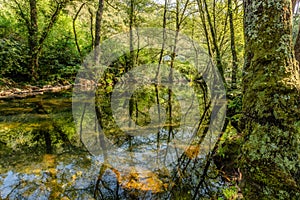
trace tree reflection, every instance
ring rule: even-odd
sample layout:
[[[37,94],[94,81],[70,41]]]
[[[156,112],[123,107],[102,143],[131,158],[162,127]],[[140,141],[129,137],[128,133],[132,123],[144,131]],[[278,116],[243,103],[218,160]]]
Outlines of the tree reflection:
[[[186,79],[190,85],[182,81],[182,87],[192,87],[194,92],[190,102],[179,101],[178,97],[191,94],[184,94],[187,90],[181,90],[182,94],[178,95],[170,87],[156,82],[142,85],[131,94],[122,96],[122,100],[118,101],[119,107],[112,107],[113,92],[115,84],[104,80],[107,75],[99,81],[103,84],[96,90],[96,111],[101,130],[99,136],[100,145],[102,150],[97,156],[103,157],[104,163],[100,170],[95,187],[94,198],[105,199],[109,196],[113,199],[131,198],[135,199],[160,198],[172,199],[176,197],[191,199],[198,199],[200,194],[204,196],[209,195],[218,180],[217,172],[211,166],[211,156],[216,150],[216,146],[209,143],[208,137],[214,137],[210,126],[213,113],[214,103],[211,98],[208,87],[201,77],[193,81]],[[113,110],[123,106],[128,103],[130,121],[126,114],[115,116]],[[121,84],[117,86],[125,92],[132,90],[127,84]],[[199,117],[195,124],[191,117],[196,113]],[[107,174],[114,179],[115,183],[111,186],[111,179],[107,179]],[[197,111],[191,111],[195,105],[199,105]],[[118,76],[114,76],[112,80],[118,80]],[[110,73],[112,69],[108,69],[105,73]],[[136,78],[137,83],[139,78]]]

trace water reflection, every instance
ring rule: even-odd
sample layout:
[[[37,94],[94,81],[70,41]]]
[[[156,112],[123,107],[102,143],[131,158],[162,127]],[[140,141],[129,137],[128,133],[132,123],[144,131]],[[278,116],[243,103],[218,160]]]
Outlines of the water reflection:
[[[97,124],[101,124],[109,140],[100,146],[107,149],[112,145],[117,145],[116,151],[103,151],[97,156],[91,156],[80,142],[80,138],[75,131],[71,110],[71,91],[66,93],[45,95],[32,98],[10,100],[1,102],[1,126],[0,195],[2,199],[177,199],[191,199],[202,176],[206,161],[206,154],[201,150],[209,149],[208,145],[199,145],[203,136],[203,131],[207,130],[209,116],[205,111],[205,102],[201,109],[203,117],[201,125],[197,124],[181,131],[179,124],[185,113],[174,113],[178,109],[173,109],[174,118],[168,120],[168,103],[163,104],[168,98],[168,93],[174,96],[174,108],[181,106],[176,99],[176,95],[169,93],[169,89],[162,87],[156,90],[155,85],[150,85],[134,93],[130,100],[133,106],[131,112],[132,120],[141,126],[149,124],[149,116],[158,112],[151,113],[151,108],[156,105],[156,95],[155,91],[159,91],[159,99],[164,107],[165,122],[161,128],[144,135],[128,135],[113,122],[113,113],[104,102],[108,101],[110,96],[105,87],[102,91],[98,91],[99,111],[102,117],[97,119]],[[217,194],[222,185],[220,179],[210,179],[206,176],[216,177],[217,171],[210,167],[205,176],[205,183],[197,192],[204,198]],[[196,132],[198,136],[187,144],[177,145],[178,141],[188,137],[191,138]],[[48,143],[44,133],[49,133],[50,143]],[[197,98],[204,99],[204,95],[199,94]],[[150,98],[144,98],[146,90]],[[47,153],[50,146],[52,154]],[[100,138],[99,131],[97,137]]]
[[[99,140],[102,152],[97,152],[98,157],[103,159],[117,178],[118,183],[121,187],[134,193],[137,197],[150,196],[149,192],[165,198],[169,198],[173,195],[174,190],[180,182],[184,180],[186,176],[194,176],[189,169],[189,164],[198,159],[204,159],[209,149],[209,144],[201,144],[208,131],[209,119],[209,105],[207,109],[205,96],[202,91],[193,96],[191,101],[185,103],[202,102],[194,112],[182,112],[182,107],[190,108],[193,105],[184,105],[184,102],[180,104],[170,89],[163,87],[157,89],[157,85],[153,84],[142,87],[134,92],[128,99],[117,98],[120,102],[128,102],[129,106],[129,115],[132,121],[128,120],[128,114],[120,115],[114,115],[112,109],[116,110],[119,109],[111,105],[111,95],[104,89],[97,89],[97,106],[96,111],[98,115],[99,122],[106,138],[101,137],[105,144],[104,146]],[[180,196],[187,198],[192,198],[192,188],[195,188],[195,182],[189,182],[191,187],[187,190],[182,190]],[[156,124],[151,121],[151,117],[155,119],[154,114],[160,114],[157,118],[160,124]],[[157,105],[164,109],[153,111]],[[126,85],[122,85],[125,92],[129,90]],[[192,120],[187,117],[195,117],[197,124]],[[102,178],[102,174],[99,172],[98,183]],[[101,196],[101,187],[99,186],[99,195]],[[201,168],[198,162],[198,166],[194,163],[195,167]],[[202,116],[200,121],[196,116]],[[117,120],[125,124],[114,122]],[[196,175],[193,179],[197,180]]]
[[[224,114],[223,105],[216,105],[212,98],[208,87],[200,76],[197,81],[192,81],[167,67],[164,73],[160,67],[162,73],[175,75],[171,79],[161,79],[159,83],[152,75],[156,74],[156,64],[154,68],[149,67],[146,69],[130,72],[134,74],[138,74],[142,76],[134,76],[128,75],[127,80],[120,79],[124,74],[113,76],[110,70],[115,70],[109,68],[99,81],[99,86],[90,90],[82,88],[75,88],[75,96],[73,104],[73,108],[77,129],[80,133],[80,138],[87,148],[102,165],[99,171],[95,187],[94,197],[100,199],[197,199],[212,196],[217,193],[220,182],[216,170],[210,167],[211,162],[210,157],[214,147],[214,142],[218,137],[222,118],[214,114],[219,113]],[[207,182],[208,176],[217,178],[215,180],[211,179]],[[110,75],[110,81],[106,81],[108,74]]]
[[[211,162],[207,156],[213,147],[207,138],[210,133],[212,103],[206,92],[207,86],[202,82],[194,85],[189,102],[183,101],[182,95],[186,95],[187,84],[183,81],[181,93],[168,87],[154,83],[145,85],[136,90],[130,95],[124,95],[115,102],[113,107],[111,103],[113,93],[108,84],[97,88],[95,115],[88,112],[90,101],[80,101],[81,105],[87,105],[79,108],[78,116],[85,119],[74,125],[71,110],[71,91],[58,94],[50,94],[29,98],[2,101],[0,105],[2,113],[0,118],[1,134],[0,152],[1,156],[0,195],[1,199],[192,199],[197,192],[196,199],[210,198],[212,196],[218,196],[223,185],[213,166],[207,167],[207,163]],[[81,130],[88,127],[92,135],[84,131],[77,134],[75,130],[78,125]],[[128,113],[124,114],[122,101],[128,103]],[[87,144],[92,146],[93,157],[86,149]],[[128,84],[120,84],[119,88],[128,91]],[[85,88],[81,88],[85,95],[91,91]],[[198,106],[195,110],[193,105]]]

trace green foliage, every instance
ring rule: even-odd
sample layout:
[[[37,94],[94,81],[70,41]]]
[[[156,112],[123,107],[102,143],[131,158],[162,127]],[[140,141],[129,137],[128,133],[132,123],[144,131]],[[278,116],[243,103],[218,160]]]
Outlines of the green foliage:
[[[238,195],[238,191],[236,187],[232,186],[224,189],[223,190],[223,194],[225,197],[225,199],[229,200],[233,200],[237,199]]]
[[[0,77],[4,77],[12,79],[19,82],[24,81],[28,78],[27,62],[28,58],[27,53],[27,42],[22,35],[23,29],[18,27],[18,21],[12,11],[7,9],[3,9],[0,14]]]
[[[81,59],[78,53],[74,42],[71,24],[71,20],[63,14],[55,25],[53,30],[50,34],[44,46],[42,54],[40,58],[40,68],[39,70],[40,78],[51,83],[63,83],[64,80],[72,82],[76,74],[78,69],[81,62]]]
[[[81,3],[77,2],[71,2],[60,14],[57,21],[49,34],[47,39],[43,45],[43,50],[40,55],[38,72],[42,83],[49,83],[62,82],[66,79],[70,82],[74,78],[74,74],[71,69],[76,66],[80,65],[81,59],[75,45],[72,21]],[[29,3],[22,0],[18,2],[22,9],[22,12],[15,2],[6,2],[2,4],[2,12],[0,15],[0,34],[3,41],[1,44],[1,75],[7,77],[13,77],[18,81],[28,81],[32,78],[28,75],[30,71],[28,67],[28,57],[27,30],[26,23],[22,15],[29,18]],[[129,1],[124,2],[110,2],[110,4],[104,7],[101,35],[102,41],[114,35],[121,32],[128,31],[129,7],[128,8]],[[94,31],[94,20],[97,3],[93,2],[89,2],[85,4],[76,21],[76,30],[79,45],[83,58],[92,50],[92,31]],[[162,26],[163,4],[147,0],[134,1],[134,27],[157,27]],[[199,16],[191,13],[195,11],[195,2],[187,6],[187,10],[182,16],[184,20],[181,28],[182,32],[190,36],[194,39],[202,43],[203,37],[203,31],[196,31],[195,26],[200,23]],[[216,7],[218,15],[216,17],[216,29],[220,33],[219,38],[220,48],[223,53],[224,66],[229,66],[230,58],[230,53],[227,49],[228,44],[223,42],[228,35],[223,31],[224,27],[222,22],[226,20],[224,13],[226,4],[223,2],[217,2]],[[51,16],[56,8],[56,4],[50,1],[42,0],[37,3],[38,13],[39,37],[41,33],[49,24]],[[236,35],[238,52],[242,52],[242,30],[240,26],[241,12],[237,10],[236,15],[237,30]],[[173,3],[168,6],[167,19],[167,27],[174,30],[175,24],[175,6]],[[140,57],[151,60],[151,57],[145,56],[141,52]],[[178,2],[182,8],[185,2]]]
[[[27,67],[27,58],[26,52],[27,50],[25,44],[21,41],[17,41],[12,38],[10,39],[0,39],[0,77],[5,77],[13,79],[15,81],[26,81],[27,78],[29,78],[29,75]]]

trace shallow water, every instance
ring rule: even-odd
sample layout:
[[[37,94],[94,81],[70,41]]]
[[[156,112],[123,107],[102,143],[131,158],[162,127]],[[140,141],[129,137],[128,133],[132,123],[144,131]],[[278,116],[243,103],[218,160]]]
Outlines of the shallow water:
[[[134,131],[130,126],[120,127],[125,120],[121,119],[117,128],[116,123],[110,124],[114,115],[105,109],[107,107],[105,94],[98,93],[98,106],[103,119],[96,119],[96,124],[102,124],[103,133],[106,140],[101,140],[101,134],[97,131],[92,134],[85,134],[83,138],[78,132],[77,126],[72,115],[72,90],[58,93],[51,93],[23,99],[1,100],[0,105],[1,114],[0,119],[0,199],[193,199],[208,199],[222,197],[222,189],[224,185],[212,164],[204,176],[203,170],[207,160],[206,154],[211,148],[210,144],[198,143],[202,137],[194,137],[195,127],[190,126],[183,129],[178,129],[178,121],[169,119],[169,124],[154,128],[151,133],[148,128],[143,131],[148,131],[146,135],[141,134],[137,135],[124,134],[124,130]],[[132,116],[132,120],[145,126],[149,123],[148,111],[150,107],[143,99],[140,107],[132,108],[136,114]],[[90,126],[86,124],[95,116],[92,116],[83,122],[82,126]],[[190,143],[186,138],[193,137],[197,139]],[[163,95],[159,98],[165,100],[166,91],[162,91]],[[154,101],[150,94],[148,103]],[[182,113],[174,113],[174,119]],[[139,100],[139,95],[135,95],[135,101]],[[203,178],[204,182],[198,187],[199,183]],[[153,89],[149,89],[149,93],[153,93]],[[136,113],[138,108],[141,114]],[[82,108],[76,111],[83,112]],[[169,109],[165,104],[165,110]],[[179,105],[175,102],[174,107]]]

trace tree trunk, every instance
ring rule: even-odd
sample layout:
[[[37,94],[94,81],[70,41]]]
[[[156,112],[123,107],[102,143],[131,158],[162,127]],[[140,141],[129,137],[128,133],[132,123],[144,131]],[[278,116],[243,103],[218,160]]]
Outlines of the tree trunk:
[[[98,8],[97,10],[96,17],[95,32],[95,36],[94,47],[96,47],[100,45],[101,33],[101,27],[103,12],[104,4],[104,0],[99,0]]]
[[[290,0],[277,0],[275,4],[273,0],[244,0],[244,6],[245,12],[244,16],[245,32],[245,58],[243,86],[243,113],[240,122],[241,129],[243,132],[244,140],[240,162],[243,175],[243,180],[241,186],[245,199],[300,199],[299,193],[300,189],[296,174],[299,173],[299,153],[300,119],[299,90],[300,92],[299,68],[295,61],[293,53],[292,36],[292,6]]]
[[[50,18],[49,22],[42,31],[43,32],[39,32],[38,23],[38,19],[37,0],[30,0],[29,3],[29,17],[27,16],[27,12],[23,12],[23,8],[21,4],[19,4],[17,0],[13,1],[15,2],[19,10],[20,16],[24,21],[26,24],[28,32],[29,59],[28,66],[28,70],[29,68],[32,78],[32,80],[35,81],[38,79],[39,57],[43,47],[43,45],[49,34],[52,28],[56,22],[58,18],[60,12],[69,1],[70,0],[67,0],[57,3],[54,11]]]
[[[206,25],[205,12],[204,12],[201,0],[197,0],[198,9],[200,14],[200,17],[203,28],[205,35],[208,51],[209,56],[212,57],[212,51],[210,43],[210,40],[207,27]]]
[[[300,62],[300,29],[299,29],[296,40],[294,47],[295,55],[295,57],[299,64]]]
[[[295,12],[295,10],[296,4],[298,0],[292,0],[292,11]]]
[[[90,27],[91,41],[91,50],[95,49],[94,48],[94,43],[95,45],[94,40],[94,31],[93,26],[94,22],[93,24],[94,20],[94,14],[90,8],[88,8],[88,11],[90,15]]]
[[[219,49],[219,47],[217,43],[217,38],[214,25],[209,12],[207,2],[206,0],[203,0],[203,3],[206,13],[209,26],[212,38],[212,39],[214,50],[216,53],[216,65],[222,78],[224,83],[225,83],[224,71],[222,62],[221,53]],[[201,6],[202,4],[201,0],[200,0]]]
[[[82,9],[86,3],[83,3],[78,10],[75,15],[72,22],[73,28],[74,38],[77,49],[78,52],[81,59],[82,62],[83,60],[83,56],[81,52],[80,46],[79,46],[77,34],[76,29],[76,20]]]
[[[97,64],[99,61],[99,54],[100,49],[98,48],[100,44],[101,38],[101,28],[103,12],[104,4],[104,0],[99,0],[98,8],[96,13],[95,30],[94,50],[94,59]]]
[[[30,54],[29,68],[31,69],[31,74],[33,79],[35,80],[39,77],[37,77],[38,61],[39,56],[38,51],[38,21],[36,0],[30,0],[30,25],[28,28],[29,36],[28,38]]]
[[[133,69],[134,65],[134,54],[133,37],[133,33],[134,17],[134,6],[135,2],[134,0],[130,0],[130,4],[129,17],[129,26],[130,46],[129,65],[128,67],[127,65],[127,70]]]
[[[295,57],[298,62],[299,65],[300,62],[300,28],[296,37],[296,41],[294,45],[294,47]],[[298,0],[292,0],[292,8],[293,14],[297,14],[296,15],[298,14],[296,10],[294,9],[297,8],[299,7],[295,5],[299,4],[298,3]],[[299,27],[300,25],[300,24],[298,25]]]
[[[236,89],[237,87],[237,78],[238,62],[236,50],[235,43],[235,35],[234,30],[233,17],[232,0],[228,0],[228,13],[229,17],[230,31],[231,44],[232,62],[232,74],[231,87],[232,89]]]

